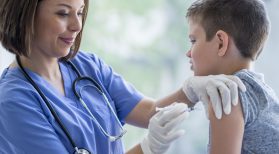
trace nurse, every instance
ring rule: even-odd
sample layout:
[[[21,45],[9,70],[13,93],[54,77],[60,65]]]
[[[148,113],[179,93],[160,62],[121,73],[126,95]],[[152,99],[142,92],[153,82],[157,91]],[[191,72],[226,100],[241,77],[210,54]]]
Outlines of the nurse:
[[[0,153],[6,154],[37,153],[45,154],[88,153],[96,154],[124,153],[121,137],[126,133],[122,126],[126,123],[149,129],[148,134],[142,142],[126,153],[164,153],[172,142],[184,133],[176,127],[187,115],[187,105],[192,106],[201,99],[207,106],[208,98],[216,100],[217,104],[213,105],[217,117],[221,118],[222,108],[228,114],[231,108],[231,103],[237,98],[238,88],[245,89],[242,83],[237,78],[230,76],[222,76],[194,77],[186,80],[182,88],[163,98],[156,101],[144,96],[115,72],[96,55],[79,51],[83,27],[88,9],[88,0],[2,0],[0,6],[0,40],[4,48],[16,55],[16,59],[3,73],[0,80]],[[156,107],[166,107],[167,107],[156,113]]]

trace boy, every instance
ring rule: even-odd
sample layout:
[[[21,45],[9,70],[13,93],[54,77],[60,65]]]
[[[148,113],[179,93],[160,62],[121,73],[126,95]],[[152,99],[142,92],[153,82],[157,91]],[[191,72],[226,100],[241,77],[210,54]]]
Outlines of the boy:
[[[214,116],[212,106],[209,107],[210,133],[208,152],[212,154],[230,154],[243,153],[247,154],[254,153],[278,153],[279,149],[279,102],[277,97],[271,88],[265,84],[262,75],[249,70],[251,64],[260,54],[269,32],[269,22],[263,2],[259,0],[198,0],[192,4],[188,10],[187,15],[189,23],[189,36],[192,46],[186,55],[190,58],[191,68],[194,72],[195,76],[200,76],[220,74],[233,74],[239,77],[245,84],[247,89],[246,93],[239,93],[239,104],[232,109],[232,114],[224,116],[221,120],[217,120]],[[214,102],[211,103],[214,107]]]

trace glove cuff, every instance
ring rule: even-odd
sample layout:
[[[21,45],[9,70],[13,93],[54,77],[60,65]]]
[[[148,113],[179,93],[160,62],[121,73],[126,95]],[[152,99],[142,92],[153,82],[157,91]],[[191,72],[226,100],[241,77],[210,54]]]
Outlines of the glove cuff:
[[[150,148],[149,146],[149,142],[146,137],[140,142],[140,145],[143,152],[143,154],[153,154],[153,153]]]
[[[191,77],[186,80],[185,81],[182,87],[182,90],[187,97],[191,102],[195,104],[196,103],[200,100],[199,99],[195,92],[194,91],[192,84],[193,83],[192,79],[193,81],[193,77]]]

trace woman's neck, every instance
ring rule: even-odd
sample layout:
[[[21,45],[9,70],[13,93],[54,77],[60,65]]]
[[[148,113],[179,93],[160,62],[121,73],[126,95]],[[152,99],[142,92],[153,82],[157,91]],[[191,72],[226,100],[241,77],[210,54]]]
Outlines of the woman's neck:
[[[56,89],[61,93],[61,95],[65,96],[65,89],[64,89],[62,73],[61,73],[59,65],[58,60],[57,58],[52,58],[48,59],[46,58],[42,58],[42,56],[38,57],[36,57],[30,56],[29,58],[22,56],[20,58],[22,66],[29,69],[38,74],[47,81]]]
[[[42,77],[49,81],[57,80],[61,79],[61,74],[59,66],[58,59],[56,58],[44,58],[41,56],[37,56],[30,55],[30,57],[26,58],[28,57],[21,56],[20,59],[23,66],[24,67],[29,69],[38,74]]]

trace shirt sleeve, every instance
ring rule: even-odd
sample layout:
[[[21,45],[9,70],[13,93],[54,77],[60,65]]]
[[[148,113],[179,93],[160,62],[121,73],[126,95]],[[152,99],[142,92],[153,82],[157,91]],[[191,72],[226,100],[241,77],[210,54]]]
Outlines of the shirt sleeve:
[[[99,68],[102,81],[105,87],[115,106],[118,117],[122,123],[124,123],[127,116],[139,102],[143,97],[143,95],[139,92],[128,82],[120,75],[114,71],[111,67],[104,63],[104,61],[95,56],[93,58]]]
[[[7,93],[5,98],[1,98],[0,105],[0,120],[1,138],[0,142],[6,142],[0,145],[3,153],[24,153],[28,154],[33,153],[47,154],[54,153],[58,153],[62,154],[69,153],[58,137],[52,126],[48,121],[41,108],[38,102],[39,100],[34,96],[38,95],[29,91],[31,90],[21,89],[20,91],[12,90],[6,91]]]
[[[243,114],[244,118],[245,128],[248,129],[250,125],[254,123],[255,120],[257,120],[258,116],[263,109],[267,107],[269,101],[268,100],[268,95],[263,88],[264,84],[264,82],[263,82],[250,73],[244,72],[245,73],[241,72],[236,75],[243,81],[243,82],[246,87],[246,92],[240,92],[239,95],[240,100],[242,107]]]

